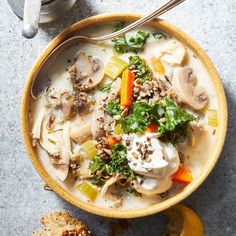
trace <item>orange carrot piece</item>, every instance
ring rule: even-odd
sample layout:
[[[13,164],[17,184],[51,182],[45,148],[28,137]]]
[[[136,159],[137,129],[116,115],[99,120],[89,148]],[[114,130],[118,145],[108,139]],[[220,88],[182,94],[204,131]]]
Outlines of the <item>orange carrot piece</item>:
[[[151,122],[147,128],[146,131],[148,133],[156,133],[158,128],[158,126],[156,122]]]
[[[121,101],[121,105],[127,107],[128,107],[132,104],[133,96],[133,86],[135,75],[128,69],[124,71],[122,75],[121,88],[120,97]]]
[[[183,166],[180,166],[177,172],[172,175],[172,180],[176,182],[187,184],[189,184],[192,180],[192,175],[190,171],[187,167]]]
[[[155,72],[161,75],[164,75],[165,71],[165,70],[162,64],[160,59],[152,58],[151,60],[151,64]]]
[[[107,137],[109,144],[109,146],[113,146],[112,145],[120,143],[120,140],[118,140],[115,138],[109,135]]]

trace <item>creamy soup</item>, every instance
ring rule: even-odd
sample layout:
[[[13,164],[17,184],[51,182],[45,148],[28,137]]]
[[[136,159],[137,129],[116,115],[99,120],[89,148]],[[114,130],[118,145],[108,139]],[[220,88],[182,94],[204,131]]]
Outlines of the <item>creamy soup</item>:
[[[184,45],[176,39],[165,33],[149,27],[143,27],[138,30],[99,45],[82,43],[67,50],[54,63],[45,75],[51,79],[51,85],[36,98],[31,100],[30,117],[32,127],[31,132],[33,143],[42,164],[47,171],[60,185],[79,199],[102,207],[109,208],[125,209],[138,208],[157,203],[180,191],[195,178],[214,144],[217,124],[217,102],[215,92],[208,73],[201,61]],[[97,35],[107,33],[124,26],[120,22],[114,26],[109,25],[99,28],[89,29],[86,33]]]

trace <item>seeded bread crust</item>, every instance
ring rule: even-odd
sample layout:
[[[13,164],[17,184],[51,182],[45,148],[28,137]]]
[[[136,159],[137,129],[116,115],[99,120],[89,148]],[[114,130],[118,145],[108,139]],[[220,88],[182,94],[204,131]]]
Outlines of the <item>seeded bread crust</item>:
[[[71,216],[66,212],[62,212],[58,211],[51,214],[47,216],[43,216],[41,219],[41,223],[42,223],[44,227],[42,229],[38,229],[33,232],[31,236],[91,236],[91,232],[90,231],[84,223],[76,219]]]

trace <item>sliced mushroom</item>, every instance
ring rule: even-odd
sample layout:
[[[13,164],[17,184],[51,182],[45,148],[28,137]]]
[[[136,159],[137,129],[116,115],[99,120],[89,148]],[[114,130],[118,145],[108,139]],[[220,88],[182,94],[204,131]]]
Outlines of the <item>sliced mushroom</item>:
[[[105,118],[105,114],[103,110],[97,110],[95,111],[94,111],[92,115],[91,130],[94,140],[95,139],[99,138],[105,135],[105,132],[103,127]]]
[[[60,146],[60,163],[54,166],[57,170],[56,174],[58,178],[62,181],[64,181],[66,178],[68,174],[69,169],[69,165],[71,149],[70,130],[70,122],[66,122],[63,128],[61,141]]]
[[[98,58],[91,56],[86,55],[84,52],[79,52],[76,57],[75,62],[72,66],[69,71],[72,83],[75,88],[79,90],[89,90],[93,88],[100,83],[103,78],[104,74],[104,65],[102,61]]]
[[[134,181],[134,187],[136,191],[145,195],[149,196],[162,193],[166,191],[171,187],[172,183],[171,179],[168,177],[164,180],[158,181],[158,179],[156,179],[145,177],[139,178],[141,177],[137,177],[137,180]]]
[[[43,108],[42,110],[38,116],[37,117],[33,125],[32,130],[32,138],[35,139],[40,139],[41,133],[41,129],[43,120],[45,116],[45,111]]]
[[[179,65],[180,65],[184,59],[184,58],[186,54],[186,50],[183,45],[183,44],[178,41],[174,39],[173,40],[167,41],[165,45],[164,43],[162,50],[159,53],[158,59],[159,58],[172,66]]]
[[[62,105],[62,113],[65,118],[68,119],[72,116],[73,112],[73,102],[69,101],[65,101]]]
[[[90,101],[88,97],[88,94],[85,92],[78,92],[74,95],[73,100],[73,104],[74,110],[75,112],[80,114],[84,114],[88,112],[90,107],[89,108],[89,103]]]
[[[57,108],[58,107],[61,105],[62,99],[61,92],[55,89],[50,87],[51,88],[48,88],[44,94],[44,104],[47,108],[48,107],[52,106]]]
[[[195,75],[193,73],[192,69],[188,67],[179,67],[175,69],[173,76],[172,84],[173,88],[176,92],[178,97],[178,101],[187,105],[188,105],[195,110],[201,110],[205,108],[207,106],[208,102],[208,97],[205,90],[201,87],[197,85],[197,79]]]
[[[201,124],[196,124],[195,122],[191,122],[189,126],[188,139],[188,143],[189,141],[190,146],[194,148],[195,147],[197,142],[206,132],[206,131],[203,125]]]
[[[70,128],[70,137],[76,142],[80,144],[92,138],[91,125],[88,123],[83,124],[73,123]]]
[[[61,137],[61,130],[60,130],[53,132],[49,132],[48,128],[47,127],[49,118],[50,120],[51,112],[48,112],[45,116],[42,123],[41,134],[40,139],[40,143],[41,145],[49,154],[50,155],[54,157],[58,157],[60,153],[59,144]]]

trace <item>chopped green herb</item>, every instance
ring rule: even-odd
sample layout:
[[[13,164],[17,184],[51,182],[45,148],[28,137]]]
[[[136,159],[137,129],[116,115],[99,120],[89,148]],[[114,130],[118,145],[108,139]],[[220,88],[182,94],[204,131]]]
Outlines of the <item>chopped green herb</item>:
[[[111,172],[114,173],[118,173],[125,177],[126,177],[130,180],[135,179],[135,173],[130,168],[128,164],[127,153],[127,149],[125,145],[121,144],[116,144],[112,146],[111,155],[111,159],[110,163],[111,167]]]
[[[146,130],[148,126],[152,121],[156,121],[158,125],[158,133],[163,135],[166,140],[175,143],[182,137],[186,137],[189,122],[196,119],[189,113],[180,107],[170,98],[166,98],[152,105],[142,102],[136,102],[132,104],[129,115],[125,117],[121,117],[119,121],[122,130],[127,133],[131,133],[142,134]],[[117,114],[117,112],[114,113]]]
[[[113,102],[109,102],[106,107],[106,111],[112,116],[119,115],[121,114],[122,110],[120,106],[120,102],[118,101],[111,101]]]
[[[112,32],[115,32],[120,30],[125,27],[126,22],[120,22],[116,24],[115,24],[112,29]]]
[[[128,164],[127,155],[127,149],[125,145],[121,144],[116,144],[112,146],[111,154],[110,158],[104,159],[98,156],[93,160],[91,161],[90,165],[91,173],[94,174],[94,178],[92,183],[96,185],[101,186],[105,183],[105,179],[104,176],[111,176],[116,173],[119,174],[124,177],[129,181],[135,179],[135,174],[133,170],[131,170]]]
[[[109,83],[104,85],[100,87],[99,86],[99,91],[106,93],[109,93],[111,89],[112,85],[113,82],[111,82]]]
[[[123,117],[120,120],[121,127],[124,132],[129,133],[133,133],[142,134],[147,127],[151,122],[152,118],[150,115],[151,115],[151,106],[146,103],[141,102],[137,102],[132,104],[130,114],[129,116]]]
[[[160,32],[154,32],[156,33],[152,33],[153,37],[156,39],[163,39],[161,38],[167,39],[167,37],[164,33]]]
[[[186,135],[189,122],[195,120],[195,118],[189,113],[183,109],[178,106],[172,99],[168,98],[166,98],[160,102],[158,107],[156,108],[159,109],[163,109],[164,113],[162,119],[159,119],[158,122],[159,124],[158,133],[163,134],[165,133],[167,139],[173,141],[171,142],[176,143],[179,138],[187,136]]]
[[[147,65],[146,64],[144,59],[143,59],[139,56],[130,56],[129,59],[129,67],[132,71],[133,68],[133,66],[136,71],[139,71],[139,73],[135,73],[136,75],[136,79],[138,78],[141,84],[145,82],[146,81],[151,79],[151,70],[149,66]]]
[[[137,53],[143,50],[145,44],[150,35],[150,33],[142,31],[139,31],[133,34],[128,34],[120,36],[112,40],[112,41],[114,44],[113,49],[115,53],[120,54],[131,52]],[[123,28],[124,27],[124,23],[118,23],[120,24],[116,24],[113,28],[113,32],[115,32]]]

